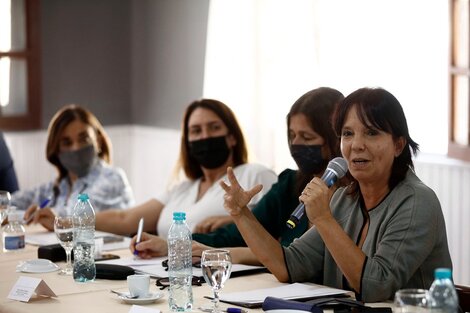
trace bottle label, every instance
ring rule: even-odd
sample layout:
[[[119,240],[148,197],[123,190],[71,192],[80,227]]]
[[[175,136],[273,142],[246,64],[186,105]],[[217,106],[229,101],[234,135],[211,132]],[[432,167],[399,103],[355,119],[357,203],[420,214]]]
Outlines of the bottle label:
[[[21,236],[5,236],[4,241],[4,249],[7,250],[14,250],[23,249],[25,246],[25,236],[23,235],[19,235]]]

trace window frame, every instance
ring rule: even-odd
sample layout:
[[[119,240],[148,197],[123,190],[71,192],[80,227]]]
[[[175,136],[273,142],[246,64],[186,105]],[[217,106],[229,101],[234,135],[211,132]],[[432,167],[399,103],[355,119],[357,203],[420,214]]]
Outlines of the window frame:
[[[449,0],[450,13],[450,53],[449,76],[449,87],[450,85],[449,94],[449,131],[448,156],[454,158],[466,161],[470,161],[470,40],[467,48],[466,46],[468,56],[467,65],[465,66],[457,66],[455,58],[456,53],[454,50],[456,46],[456,36],[457,32],[455,28],[456,26],[456,18],[454,10],[456,1],[462,1],[460,0]],[[455,139],[455,127],[456,129],[455,113],[457,110],[457,96],[455,93],[455,77],[466,77],[468,82],[466,100],[467,98],[468,113],[466,117],[467,130],[467,145],[457,143]],[[470,4],[469,2],[467,15],[469,19],[466,25],[468,29],[470,25]],[[470,28],[465,31],[470,35]]]
[[[0,116],[0,129],[4,131],[20,130],[39,129],[41,125],[41,75],[40,66],[41,62],[40,55],[40,2],[36,0],[25,0],[26,36],[27,37],[25,50],[20,51],[0,52],[0,57],[7,57],[23,59],[26,61],[27,75],[27,111],[25,114],[16,116]]]

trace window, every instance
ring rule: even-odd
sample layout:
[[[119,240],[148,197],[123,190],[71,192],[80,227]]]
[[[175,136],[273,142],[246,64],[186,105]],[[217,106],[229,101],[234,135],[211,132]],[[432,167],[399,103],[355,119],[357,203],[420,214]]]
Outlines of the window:
[[[451,25],[452,29],[451,34],[450,81],[450,136],[448,154],[452,157],[458,158],[463,160],[470,161],[470,109],[470,52],[469,54],[470,43],[469,39],[470,33],[470,9],[469,0],[451,0]]]
[[[295,166],[286,143],[286,128],[285,117],[290,107],[303,93],[320,86],[335,87],[346,95],[360,87],[369,86],[380,86],[392,92],[403,106],[413,140],[419,143],[421,153],[445,155],[448,149],[449,55],[449,1],[412,0],[369,0],[353,1],[347,0],[291,1],[287,0],[271,1],[238,1],[210,0],[203,96],[222,100],[234,109],[245,132],[249,135],[250,155],[278,171]]]
[[[1,0],[0,5],[0,130],[19,130],[39,128],[40,124],[40,69],[39,46],[39,1],[31,0]]]

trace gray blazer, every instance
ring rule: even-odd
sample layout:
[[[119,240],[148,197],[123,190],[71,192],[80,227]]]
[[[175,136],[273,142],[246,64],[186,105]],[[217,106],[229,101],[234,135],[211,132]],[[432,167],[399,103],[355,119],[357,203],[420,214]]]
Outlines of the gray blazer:
[[[367,302],[381,301],[393,298],[395,291],[404,288],[429,288],[433,280],[435,267],[453,268],[448,248],[445,223],[439,201],[434,192],[418,179],[413,171],[409,170],[405,179],[392,190],[377,207],[369,211],[370,225],[362,250],[367,256],[362,273],[361,290],[357,297]],[[317,230],[313,227],[288,247],[284,248],[285,259],[291,282],[309,281],[333,287],[347,289],[343,284],[343,275],[333,258],[325,246]],[[340,188],[334,193],[330,205],[334,217],[354,242],[358,241],[365,220],[358,197],[348,196],[345,188]]]

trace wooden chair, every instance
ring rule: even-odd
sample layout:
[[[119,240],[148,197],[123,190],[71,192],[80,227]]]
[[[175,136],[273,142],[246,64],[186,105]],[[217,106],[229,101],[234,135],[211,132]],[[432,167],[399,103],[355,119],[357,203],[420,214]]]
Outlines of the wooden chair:
[[[468,286],[459,285],[455,285],[456,290],[458,295],[460,308],[464,312],[470,312],[470,287]]]

